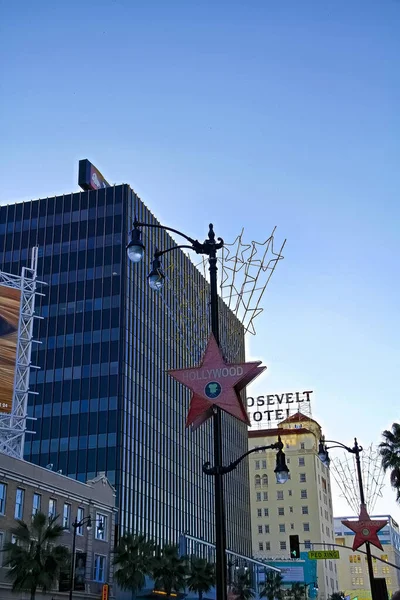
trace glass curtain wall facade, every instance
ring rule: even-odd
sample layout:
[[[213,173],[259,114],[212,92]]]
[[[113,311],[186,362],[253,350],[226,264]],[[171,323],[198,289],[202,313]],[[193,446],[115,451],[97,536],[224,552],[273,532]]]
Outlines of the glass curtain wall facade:
[[[145,222],[159,223],[127,184],[95,191],[83,192],[0,207],[0,270],[17,274],[28,261],[31,246],[39,245],[39,278],[48,283],[47,292],[35,310],[41,317],[35,337],[41,341],[33,353],[32,362],[41,368],[31,372],[31,389],[39,393],[30,397],[29,410],[35,434],[27,435],[24,458],[42,466],[53,463],[53,469],[84,482],[103,470],[116,486],[120,529],[143,533],[159,541],[177,542],[180,534],[185,533],[214,542],[213,478],[202,474],[202,463],[212,459],[213,450],[211,422],[194,431],[184,428],[191,394],[166,374],[169,369],[199,364],[209,333],[209,286],[200,272],[180,249],[163,256],[166,284],[162,293],[154,293],[147,284],[154,248],[171,248],[176,242],[163,230],[142,229],[146,250],[144,263],[133,265],[127,260],[125,246],[134,215]],[[251,551],[251,536],[247,463],[242,463],[239,469],[225,478],[228,548],[248,555]],[[241,361],[244,357],[244,334],[242,326],[221,300],[220,304],[222,349],[228,361]],[[247,426],[224,414],[224,451],[226,463],[247,450]]]

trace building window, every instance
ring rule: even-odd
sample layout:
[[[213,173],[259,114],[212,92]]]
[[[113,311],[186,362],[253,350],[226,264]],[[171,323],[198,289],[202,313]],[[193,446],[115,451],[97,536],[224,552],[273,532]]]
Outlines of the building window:
[[[3,555],[2,553],[4,541],[4,533],[0,531],[0,567],[2,566],[3,562]]]
[[[268,492],[263,492],[263,499],[264,501],[268,501]]]
[[[293,513],[293,507],[291,507],[293,506],[289,507],[289,512],[292,513]]]
[[[94,557],[94,561],[93,580],[102,583],[105,581],[105,573],[106,557],[102,555],[95,554]]]
[[[309,523],[303,523],[303,531],[308,532],[306,531],[310,531],[310,527]]]
[[[390,571],[389,567],[382,567],[382,574],[388,574]]]
[[[265,525],[264,528],[264,530],[265,534],[269,534],[270,532],[270,527],[269,525]]]
[[[279,533],[285,533],[285,524],[279,524]]]
[[[298,462],[299,466],[305,466],[305,458],[303,457],[299,457]]]
[[[263,542],[259,542],[259,551],[263,551]]]
[[[56,516],[56,510],[57,504],[55,499],[50,498],[49,501],[49,505],[48,516],[51,518]]]
[[[99,513],[96,513],[96,526],[95,535],[96,539],[105,541],[107,538],[107,516],[103,514]]]
[[[286,541],[280,541],[280,550],[286,550]]]
[[[292,496],[292,490],[288,490],[288,495],[291,496]]]
[[[284,507],[278,507],[278,515],[280,516],[284,516]]]
[[[11,544],[18,544],[18,540],[16,535],[14,534],[12,534],[11,537]]]
[[[305,549],[311,549],[311,541],[309,540],[304,540]]]
[[[308,514],[308,506],[302,506],[302,514]]]
[[[5,514],[6,500],[6,495],[7,489],[5,484],[4,483],[0,483],[0,514]]]
[[[300,478],[299,479],[300,483],[302,483],[306,482],[306,474],[304,473],[300,473],[299,476]]]
[[[260,469],[260,462],[261,461],[257,460],[255,462],[255,469],[258,470]]]
[[[262,485],[264,486],[268,485],[268,475],[264,474],[262,477]]]
[[[269,510],[268,508],[264,508],[264,516],[267,517],[269,516]]]
[[[264,458],[264,460],[262,460],[262,468],[265,469],[267,468],[267,462]]]
[[[265,549],[266,551],[270,551],[271,547],[271,546],[270,542],[265,542]]]
[[[41,495],[34,492],[33,497],[32,512],[32,516],[36,515],[40,510],[41,504]]]
[[[386,578],[386,581],[387,585],[391,586],[392,584],[392,579],[390,578]]]
[[[307,490],[303,489],[302,491],[301,489],[301,499],[307,499]]]
[[[70,527],[71,513],[71,505],[67,503],[64,503],[63,512],[63,526],[65,529],[69,529]]]
[[[257,502],[261,501],[261,492],[257,492],[256,495],[256,501],[259,501]]]
[[[262,534],[263,533],[263,529],[262,525],[259,525],[258,528],[258,534]]]
[[[77,510],[77,516],[76,518],[78,523],[82,521],[84,518],[84,509],[80,507]],[[83,525],[81,525],[77,527],[76,530],[77,535],[83,536]]]
[[[291,530],[294,530],[294,523],[291,523],[290,526]]]
[[[255,487],[261,487],[261,479],[260,475],[256,475],[255,478]]]
[[[277,500],[282,500],[284,499],[283,492],[284,491],[280,490],[278,491],[277,492]]]
[[[303,441],[300,445],[300,449],[303,450],[305,449],[305,444]]]
[[[257,509],[257,517],[262,517],[262,509]]]
[[[290,457],[286,458],[286,463],[289,464],[290,464],[290,458],[288,458]]]
[[[24,491],[23,489],[17,488],[16,492],[15,509],[14,514],[14,518],[17,519],[21,520],[23,516]]]

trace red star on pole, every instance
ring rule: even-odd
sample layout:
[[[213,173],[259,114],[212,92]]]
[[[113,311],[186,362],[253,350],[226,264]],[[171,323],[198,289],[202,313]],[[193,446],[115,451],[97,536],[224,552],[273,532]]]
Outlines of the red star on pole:
[[[170,370],[169,374],[178,381],[193,390],[186,426],[192,425],[195,429],[212,416],[212,408],[214,404],[243,422],[250,424],[248,416],[241,399],[239,393],[247,384],[264,371],[267,367],[260,367],[261,361],[257,361],[245,363],[226,363],[219,347],[213,335],[211,334],[200,367],[175,370]]]
[[[349,528],[356,534],[353,543],[353,550],[357,549],[362,545],[367,542],[382,550],[383,549],[377,534],[388,522],[387,520],[372,520],[368,515],[365,504],[362,504],[360,514],[358,521],[342,521],[342,524]]]

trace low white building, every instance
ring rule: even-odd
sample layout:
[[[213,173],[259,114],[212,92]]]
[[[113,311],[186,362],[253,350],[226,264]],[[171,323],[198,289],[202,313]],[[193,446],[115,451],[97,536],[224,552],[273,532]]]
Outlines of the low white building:
[[[72,548],[74,531],[73,522],[91,517],[92,527],[89,532],[85,525],[76,530],[76,563],[73,600],[97,600],[101,597],[104,584],[109,584],[109,600],[115,597],[112,584],[113,576],[112,556],[111,552],[114,546],[115,518],[115,491],[103,472],[86,484],[70,478],[46,468],[0,453],[0,550],[6,541],[12,541],[12,529],[17,525],[16,518],[29,523],[32,515],[39,511],[49,515],[56,514],[66,529],[59,543]],[[69,574],[65,573],[56,589],[50,591],[45,596],[38,590],[36,600],[66,600],[69,588]],[[0,600],[16,600],[16,595],[11,592],[11,582],[6,578],[7,569],[3,565],[5,559],[4,554],[0,552]],[[18,595],[18,600],[28,600],[30,596],[29,591]]]

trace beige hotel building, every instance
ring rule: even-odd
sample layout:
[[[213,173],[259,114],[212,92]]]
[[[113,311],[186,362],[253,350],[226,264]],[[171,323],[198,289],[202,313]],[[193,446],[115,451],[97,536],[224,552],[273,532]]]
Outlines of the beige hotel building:
[[[280,435],[283,443],[286,460],[290,472],[288,481],[284,484],[277,484],[274,472],[277,453],[273,450],[258,451],[249,456],[249,462],[253,553],[255,557],[273,560],[290,560],[289,536],[295,534],[299,535],[301,553],[311,550],[334,549],[331,545],[335,540],[332,506],[331,488],[329,471],[318,458],[318,446],[321,435],[321,428],[315,420],[298,412],[278,424],[276,429],[249,430],[249,449],[275,443]],[[338,569],[334,560],[318,560],[318,600],[327,600],[333,592],[338,591]]]

